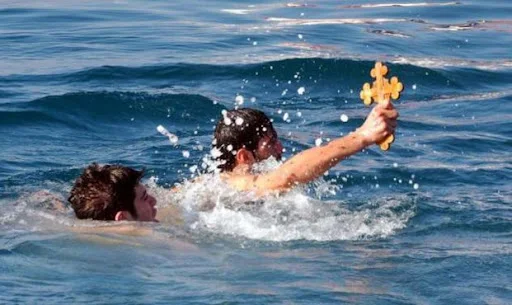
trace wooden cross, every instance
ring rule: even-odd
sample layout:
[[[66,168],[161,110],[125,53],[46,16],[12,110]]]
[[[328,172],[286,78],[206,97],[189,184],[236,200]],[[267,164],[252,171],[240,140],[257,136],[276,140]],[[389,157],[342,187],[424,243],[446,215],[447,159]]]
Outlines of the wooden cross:
[[[376,62],[375,66],[371,71],[371,75],[375,80],[370,88],[370,83],[365,83],[360,93],[360,97],[363,101],[365,105],[369,106],[372,102],[385,104],[391,103],[391,99],[397,100],[400,96],[400,92],[404,89],[402,83],[398,81],[398,77],[392,77],[390,81],[384,77],[388,72],[388,68],[380,62]],[[382,143],[378,143],[381,149],[385,151],[389,150],[391,143],[395,140],[394,134],[390,134]]]

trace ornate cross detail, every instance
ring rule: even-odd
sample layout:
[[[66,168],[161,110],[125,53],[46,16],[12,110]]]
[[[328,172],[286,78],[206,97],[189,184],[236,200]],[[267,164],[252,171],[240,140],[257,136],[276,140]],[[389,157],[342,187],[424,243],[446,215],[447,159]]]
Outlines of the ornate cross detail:
[[[388,68],[380,62],[376,62],[375,67],[371,71],[371,75],[375,80],[370,88],[370,83],[365,83],[360,93],[360,97],[363,101],[365,105],[371,105],[372,102],[379,103],[390,103],[392,99],[398,99],[403,88],[402,83],[398,81],[398,77],[392,77],[390,81],[384,77],[388,72]],[[395,138],[393,134],[386,138],[382,143],[378,143],[381,149],[385,151],[389,149]]]

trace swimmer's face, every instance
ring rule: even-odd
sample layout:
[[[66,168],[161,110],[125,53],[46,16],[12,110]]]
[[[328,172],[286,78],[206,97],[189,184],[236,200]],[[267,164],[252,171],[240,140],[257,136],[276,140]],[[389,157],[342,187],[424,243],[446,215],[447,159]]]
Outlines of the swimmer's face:
[[[156,221],[155,217],[157,212],[155,206],[157,202],[153,196],[149,195],[146,189],[142,184],[138,184],[135,188],[135,196],[134,205],[137,216],[135,220],[140,221]]]
[[[262,161],[267,159],[273,157],[277,160],[281,160],[282,155],[283,147],[276,134],[274,133],[270,133],[266,135],[259,140],[258,146],[255,152],[255,156],[257,161]]]

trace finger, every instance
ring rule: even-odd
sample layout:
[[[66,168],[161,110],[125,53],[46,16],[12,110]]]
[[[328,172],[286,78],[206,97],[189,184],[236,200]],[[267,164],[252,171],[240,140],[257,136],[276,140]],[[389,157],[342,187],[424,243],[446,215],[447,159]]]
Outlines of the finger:
[[[385,99],[380,101],[379,102],[378,104],[384,108],[386,109],[392,106],[390,101],[389,99]]]
[[[393,110],[383,110],[382,114],[386,116],[386,118],[391,119],[397,119],[398,117],[398,110],[397,112],[394,108]]]
[[[379,104],[374,108],[374,114],[377,116],[386,116],[387,111],[389,111],[390,110],[386,110],[386,109],[383,105]]]
[[[393,125],[391,122],[387,122],[389,123],[386,126],[386,131],[390,133],[390,134],[394,133],[394,132],[396,128],[396,124]]]

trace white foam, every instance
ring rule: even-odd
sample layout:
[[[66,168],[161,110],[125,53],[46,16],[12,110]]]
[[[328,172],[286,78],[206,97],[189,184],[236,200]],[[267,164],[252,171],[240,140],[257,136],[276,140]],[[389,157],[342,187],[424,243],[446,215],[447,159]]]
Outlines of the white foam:
[[[254,10],[244,9],[221,9],[221,12],[223,12],[238,15],[244,15],[248,14]]]
[[[445,68],[449,67],[464,68],[464,67],[480,69],[481,70],[504,70],[512,68],[512,60],[494,60],[490,61],[480,60],[470,60],[454,58],[434,58],[422,57],[420,58],[396,56],[398,57],[389,57],[386,61],[397,64],[409,64],[429,68]]]
[[[345,24],[371,24],[392,23],[405,22],[409,21],[408,19],[398,18],[337,18],[315,19],[302,19],[284,18],[270,17],[265,20],[276,23],[277,26],[289,26],[312,25],[322,25]]]
[[[322,201],[307,195],[304,188],[297,188],[288,193],[278,196],[257,197],[249,192],[241,192],[234,190],[227,185],[215,174],[208,174],[201,179],[194,183],[186,182],[172,200],[179,204],[184,212],[186,221],[191,229],[260,240],[279,241],[299,240],[301,239],[323,241],[336,240],[351,240],[365,238],[383,237],[388,236],[405,227],[408,221],[414,214],[414,210],[405,198],[394,198],[365,203],[355,211],[347,208],[343,201]],[[339,187],[320,180],[312,185],[315,194],[320,197],[334,194]],[[274,159],[258,164],[256,171],[263,172],[274,169],[281,164]]]
[[[332,202],[328,204],[311,198],[299,193],[291,193],[273,200],[267,199],[263,205],[246,211],[225,207],[222,201],[217,201],[214,209],[210,212],[203,212],[199,214],[196,226],[214,232],[260,240],[281,241],[299,240],[301,239],[321,241],[342,240],[352,240],[373,237],[385,237],[404,227],[409,219],[415,214],[410,210],[401,214],[392,211],[401,204],[399,200],[391,200],[387,202],[380,202],[378,208],[373,208],[373,204],[368,204],[368,207],[357,211],[351,211],[342,207],[342,203]]]
[[[26,194],[11,202],[0,202],[0,230],[5,231],[31,231],[54,230],[61,226],[67,226],[71,225],[74,219],[69,217],[70,209],[65,207],[64,202],[64,198],[61,194],[48,190],[40,190],[35,192]],[[60,190],[66,190],[66,186],[60,185]]]
[[[343,7],[345,8],[378,8],[399,7],[415,7],[436,6],[449,6],[458,5],[461,3],[457,1],[452,1],[454,2],[442,2],[436,3],[432,2],[410,3],[387,3],[373,4],[351,5],[347,5]]]

